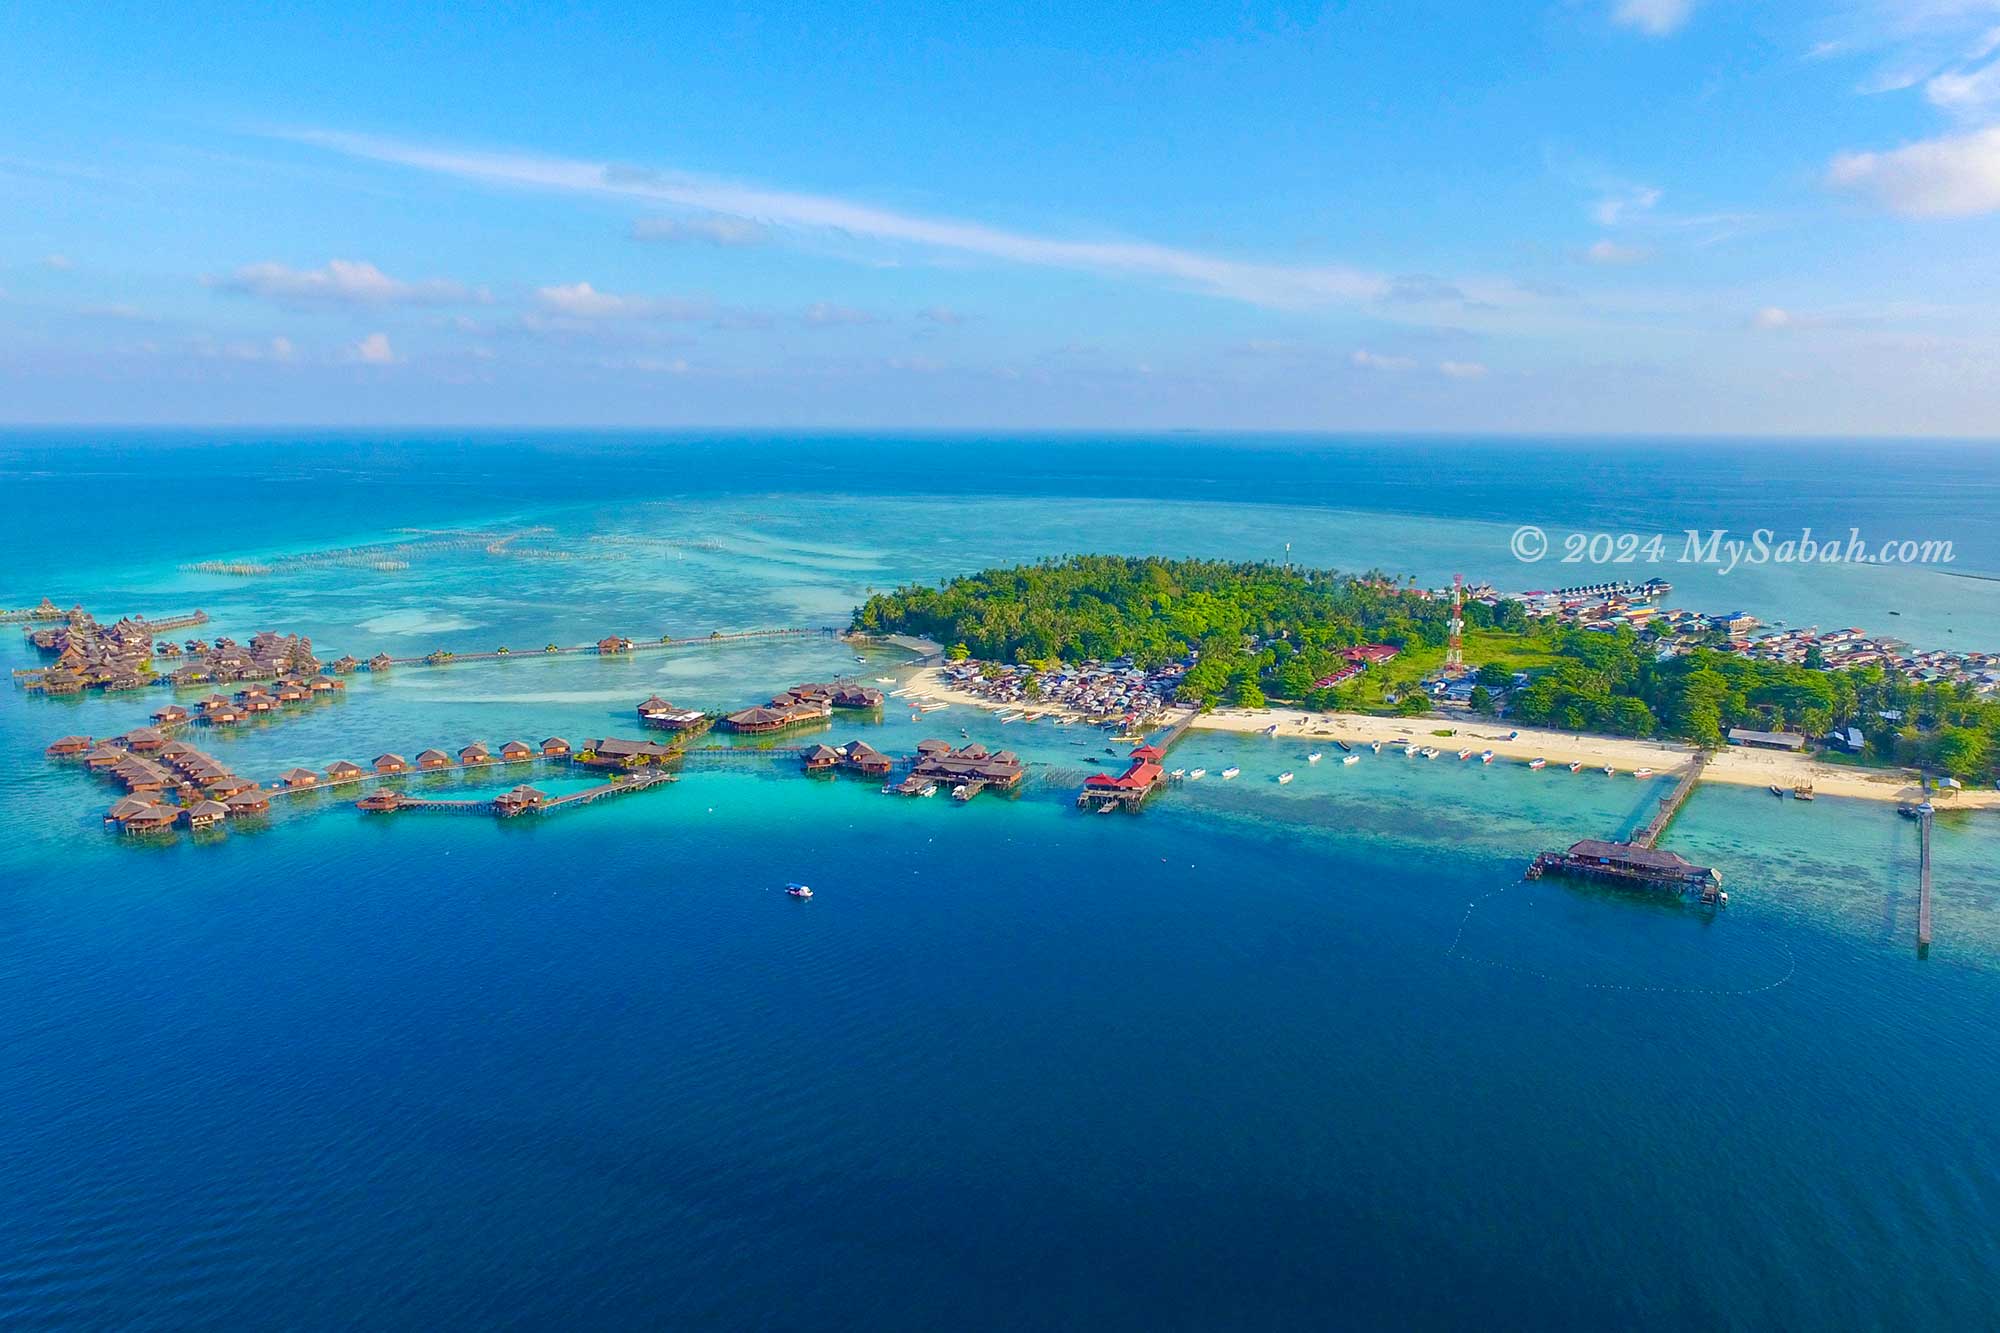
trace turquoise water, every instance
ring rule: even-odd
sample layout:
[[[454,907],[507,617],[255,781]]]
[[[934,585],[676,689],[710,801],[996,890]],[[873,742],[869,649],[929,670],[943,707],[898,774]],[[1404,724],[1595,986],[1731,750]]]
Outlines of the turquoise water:
[[[1949,815],[1937,824],[1937,945],[1915,957],[1915,831],[1888,807],[1705,787],[1674,826],[1670,846],[1725,868],[1733,903],[1720,915],[1517,878],[1534,849],[1634,826],[1654,791],[1628,778],[1374,757],[1308,767],[1298,743],[1195,732],[1174,759],[1212,775],[1164,796],[1139,819],[1079,817],[1067,804],[1099,734],[963,710],[834,722],[817,735],[903,749],[925,734],[1008,744],[1034,765],[1018,799],[887,801],[863,780],[802,780],[780,759],[689,771],[680,784],[544,819],[359,815],[331,792],[290,800],[260,827],[146,845],[102,832],[103,784],[38,756],[54,734],[124,730],[155,705],[146,697],[46,700],[0,697],[0,1247],[0,1321],[11,1327],[219,1325],[1290,1326],[1340,1323],[1987,1325],[1994,1316],[2000,955],[2000,819]],[[836,621],[869,587],[1063,550],[1188,550],[1430,570],[1509,528],[1480,447],[1340,445],[1330,459],[1245,442],[1117,442],[1121,465],[1075,443],[1010,442],[1025,494],[999,495],[991,443],[763,441],[474,444],[309,437],[263,449],[223,442],[241,510],[197,483],[205,441],[143,439],[96,451],[32,436],[12,441],[9,605],[47,593],[110,611],[207,608],[219,633],[299,629],[328,657]],[[646,693],[712,708],[841,671],[894,676],[904,658],[815,638],[610,659],[534,657],[353,678],[346,696],[203,744],[251,775],[471,741],[625,733]],[[352,545],[409,526],[547,525],[522,543],[569,559],[418,553],[401,572],[303,566],[248,580],[181,572],[183,562]],[[1957,637],[1992,614],[1977,582],[1903,570],[1894,603]],[[63,535],[141,476],[153,478],[146,521],[71,555]],[[1656,507],[1701,512],[1701,488],[1757,462],[1726,455],[1686,466]],[[1862,524],[1951,522],[1884,479]],[[487,796],[519,780],[512,771],[423,781],[441,794]],[[1520,494],[1555,495],[1557,473],[1516,467]],[[1275,476],[1333,491],[1256,503]],[[1989,474],[1961,452],[1961,493]],[[8,630],[0,666],[31,661]]]

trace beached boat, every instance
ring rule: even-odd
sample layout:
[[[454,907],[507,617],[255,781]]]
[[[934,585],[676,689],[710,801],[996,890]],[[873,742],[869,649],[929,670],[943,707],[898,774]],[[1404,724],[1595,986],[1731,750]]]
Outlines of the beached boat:
[[[1275,723],[1263,729],[1263,734],[1268,737],[1275,737],[1278,731],[1278,727]]]
[[[1279,785],[1291,783],[1294,779],[1294,773],[1287,771],[1278,775],[1276,780]]]
[[[1570,772],[1574,773],[1579,772],[1583,765],[1581,761],[1572,761],[1568,766]]]
[[[1489,749],[1482,752],[1480,756],[1482,764],[1489,764],[1493,763],[1496,756],[1494,751]]]
[[[1529,760],[1528,767],[1532,770],[1539,770],[1545,768],[1547,764],[1547,760],[1541,757],[1537,757]]]
[[[813,890],[805,884],[796,882],[787,884],[785,891],[789,896],[801,899],[809,899],[813,897]]]
[[[1357,764],[1359,761],[1359,756],[1351,753],[1343,757],[1342,762],[1343,766]]]
[[[1616,772],[1615,767],[1607,763],[1603,768],[1604,775],[1613,776]]]
[[[1655,770],[1649,767],[1643,767],[1635,770],[1634,774],[1635,778],[1644,779],[1649,778],[1654,775]]]
[[[1507,738],[1510,741],[1517,740],[1520,734],[1518,730],[1513,730],[1508,733]]]
[[[1310,752],[1307,756],[1307,760],[1309,764],[1315,764],[1319,762],[1323,759],[1323,752]]]
[[[1815,789],[1810,783],[1793,787],[1793,795],[1795,799],[1803,801],[1811,801],[1815,799]]]
[[[1441,752],[1436,747],[1425,747],[1422,751],[1423,757],[1427,760],[1435,760]]]
[[[1468,748],[1463,748],[1458,751],[1457,757],[1461,762],[1469,760],[1473,756],[1473,752]]]
[[[1774,797],[1782,799],[1786,794],[1786,789],[1777,784],[1773,783],[1768,785],[1767,789]]]
[[[1225,779],[1232,779],[1240,775],[1240,768],[1232,766],[1226,768],[1221,771],[1221,777]]]
[[[1345,742],[1336,739],[1334,742],[1335,746],[1343,752],[1347,752],[1351,749]]]

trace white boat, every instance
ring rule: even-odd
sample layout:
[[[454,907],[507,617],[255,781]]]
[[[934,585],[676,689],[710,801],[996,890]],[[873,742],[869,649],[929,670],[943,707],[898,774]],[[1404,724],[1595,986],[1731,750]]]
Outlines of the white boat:
[[[1342,762],[1343,766],[1357,764],[1359,761],[1359,756],[1351,753],[1343,757]]]
[[[1582,766],[1582,761],[1573,761],[1568,766],[1570,772],[1574,773],[1579,772]]]
[[[896,684],[895,678],[891,677],[878,677],[874,679],[876,684]]]
[[[1457,757],[1460,761],[1464,761],[1468,760],[1472,757],[1473,753],[1469,748],[1462,748],[1458,753]]]
[[[936,796],[938,785],[934,783],[921,788],[917,794],[921,798],[927,798]]]
[[[1291,783],[1294,779],[1294,773],[1287,771],[1278,775],[1276,782],[1281,785]]]
[[[810,899],[813,895],[813,890],[808,886],[802,883],[794,882],[787,884],[785,891],[789,896],[801,899]]]
[[[1232,766],[1224,769],[1221,773],[1221,777],[1226,780],[1235,778],[1240,775],[1240,768]]]
[[[1186,770],[1178,768],[1170,772],[1170,778],[1174,780],[1182,780],[1186,778],[1187,774]]]
[[[1382,746],[1382,742],[1378,740],[1371,743],[1371,751],[1379,756]]]
[[[1608,776],[1614,776],[1616,771],[1613,765],[1607,764],[1603,767],[1603,772]]]
[[[1188,780],[1198,780],[1206,776],[1206,768],[1195,768],[1188,771],[1187,776]]]
[[[1321,761],[1324,753],[1315,751],[1308,754],[1307,757],[1308,763],[1315,764]]]
[[[1427,760],[1433,760],[1438,757],[1440,751],[1434,747],[1425,747],[1422,751],[1423,757]]]
[[[1489,749],[1482,752],[1480,756],[1482,764],[1491,764],[1495,758],[1495,752]]]
[[[1538,757],[1530,760],[1528,766],[1532,770],[1539,770],[1545,768],[1548,761],[1544,758]]]
[[[1650,768],[1640,768],[1634,771],[1635,778],[1642,779],[1648,778],[1654,775],[1654,770]]]
[[[1272,724],[1264,729],[1263,734],[1268,737],[1275,737],[1278,730],[1277,724]]]

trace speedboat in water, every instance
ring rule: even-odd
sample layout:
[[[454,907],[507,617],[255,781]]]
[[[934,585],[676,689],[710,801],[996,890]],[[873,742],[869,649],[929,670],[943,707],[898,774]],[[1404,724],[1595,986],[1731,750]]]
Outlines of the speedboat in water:
[[[813,897],[813,890],[808,886],[802,883],[794,882],[787,884],[785,891],[789,896],[800,899],[809,899]]]
[[[1462,748],[1458,753],[1458,759],[1462,762],[1468,760],[1472,757],[1473,753],[1469,748]]]
[[[1635,770],[1634,774],[1635,778],[1642,779],[1648,778],[1654,775],[1654,769],[1647,767],[1643,767]]]
[[[1489,749],[1482,752],[1480,756],[1482,764],[1491,764],[1495,758],[1495,752]]]
[[[1232,766],[1224,769],[1221,773],[1221,777],[1225,779],[1232,779],[1240,775],[1240,768]]]
[[[1357,764],[1359,761],[1359,756],[1351,753],[1343,757],[1342,762],[1343,766]]]
[[[1574,773],[1579,772],[1583,765],[1581,761],[1572,761],[1568,766],[1570,772]]]
[[[1188,780],[1198,780],[1206,776],[1206,769],[1197,767],[1188,771],[1187,776]]]
[[[1540,757],[1530,759],[1528,766],[1531,770],[1539,770],[1545,768],[1547,764],[1547,759]]]
[[[1308,754],[1307,759],[1309,764],[1315,764],[1321,761],[1324,753],[1315,751]]]
[[[1294,774],[1289,770],[1278,775],[1276,780],[1279,785],[1291,783],[1294,779]]]

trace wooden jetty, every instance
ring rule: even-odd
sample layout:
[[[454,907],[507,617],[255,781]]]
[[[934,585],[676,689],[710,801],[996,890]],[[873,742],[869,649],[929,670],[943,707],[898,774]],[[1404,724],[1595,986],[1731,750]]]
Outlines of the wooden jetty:
[[[789,627],[739,631],[684,638],[664,637],[652,640],[637,640],[611,636],[592,644],[564,646],[551,645],[539,650],[500,650],[462,653],[444,650],[408,657],[381,657],[370,659],[369,666],[372,670],[418,666],[441,666],[469,662],[588,655],[607,657],[698,646],[722,646],[734,643],[835,634],[833,629]]]
[[[546,814],[559,810],[583,806],[609,797],[647,790],[677,781],[676,776],[666,773],[622,776],[582,790],[557,797],[546,797],[536,792],[533,800],[509,799],[524,790],[519,788],[498,798],[482,799],[458,799],[413,797],[400,793],[377,793],[355,804],[369,813],[396,813],[408,810],[439,813],[484,814],[507,818],[530,814]]]
[[[1933,813],[1926,811],[1920,815],[1920,877],[1917,936],[1920,951],[1928,951],[1932,938],[1932,835]]]
[[[1642,848],[1652,849],[1668,825],[1694,790],[1710,758],[1705,751],[1696,754],[1669,795],[1662,798],[1652,819],[1632,840],[1632,845]]]

